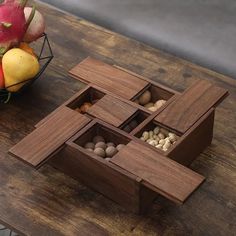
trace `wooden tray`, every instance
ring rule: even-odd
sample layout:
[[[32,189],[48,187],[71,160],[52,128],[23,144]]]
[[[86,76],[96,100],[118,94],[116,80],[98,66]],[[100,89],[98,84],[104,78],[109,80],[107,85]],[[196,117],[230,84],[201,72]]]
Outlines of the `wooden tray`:
[[[159,194],[176,203],[183,203],[203,181],[204,177],[196,173],[187,167],[211,142],[213,137],[214,115],[216,106],[228,95],[227,91],[208,82],[200,80],[181,94],[178,92],[121,68],[109,65],[91,58],[87,58],[71,70],[70,74],[75,78],[88,83],[86,87],[78,92],[67,101],[38,123],[34,131],[9,150],[13,155],[36,168],[47,162],[74,178],[82,182],[133,212],[142,213],[147,209],[155,197]],[[126,145],[110,159],[105,159],[84,148],[85,143],[92,140],[95,135],[102,135],[110,142]],[[174,133],[177,139],[166,152],[145,142],[140,139],[144,131],[149,131],[156,127],[164,128],[166,132]],[[159,99],[165,99],[166,103],[154,112],[136,103],[135,100],[147,90],[151,91],[153,102]],[[79,113],[77,109],[85,102],[93,103],[84,114]]]

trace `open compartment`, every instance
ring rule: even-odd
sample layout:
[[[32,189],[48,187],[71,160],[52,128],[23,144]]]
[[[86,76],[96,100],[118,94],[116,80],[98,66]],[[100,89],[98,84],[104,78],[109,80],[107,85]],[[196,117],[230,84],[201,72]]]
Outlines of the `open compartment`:
[[[73,139],[73,143],[74,143],[83,148],[86,152],[90,154],[95,155],[109,161],[110,159],[131,141],[131,139],[112,129],[111,129],[104,124],[99,123],[95,123],[90,127],[83,133],[77,137]]]
[[[99,100],[106,95],[102,92],[92,87],[88,87],[83,93],[81,93],[73,100],[69,102],[66,106],[72,109],[77,111],[82,114],[86,113],[89,108],[93,105]]]
[[[139,126],[142,122],[148,118],[149,114],[143,111],[139,110],[138,110],[135,114],[122,124],[120,127],[122,130],[128,133],[132,132],[135,128]]]
[[[148,86],[139,93],[136,96],[132,98],[132,101],[140,105],[145,107],[148,110],[152,112],[154,112],[161,108],[162,107],[175,95],[173,92],[169,91],[168,90],[158,86],[151,83],[149,83]]]
[[[177,131],[172,130],[158,122],[152,119],[152,120],[147,123],[143,124],[134,134],[134,136],[138,138],[143,142],[159,151],[163,153],[169,153],[179,141],[181,136],[181,133],[175,132]]]

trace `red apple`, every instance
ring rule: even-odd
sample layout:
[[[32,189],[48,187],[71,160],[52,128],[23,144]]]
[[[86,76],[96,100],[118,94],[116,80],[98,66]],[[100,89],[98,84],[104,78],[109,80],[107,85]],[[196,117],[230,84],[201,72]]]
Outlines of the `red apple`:
[[[4,77],[2,66],[2,64],[0,64],[0,89],[1,89],[5,88]]]

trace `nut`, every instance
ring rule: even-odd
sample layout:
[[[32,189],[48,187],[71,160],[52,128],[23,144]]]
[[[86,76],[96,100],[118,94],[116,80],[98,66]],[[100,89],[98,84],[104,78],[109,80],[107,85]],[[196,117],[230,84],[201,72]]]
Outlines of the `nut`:
[[[164,139],[165,137],[165,135],[164,134],[160,132],[158,135],[158,136],[160,139]]]
[[[149,131],[148,134],[149,132],[149,138],[153,138],[153,133],[154,135],[153,131]]]
[[[157,109],[154,105],[153,107],[149,107],[148,110],[152,111],[150,112],[155,112]]]
[[[149,138],[149,132],[145,131],[144,131],[142,135],[142,137],[143,137],[145,141]]]
[[[156,108],[157,109],[158,109],[163,106],[166,102],[166,100],[159,100],[157,101],[156,101],[154,105]]]
[[[92,149],[93,150],[95,146],[94,143],[90,142],[87,142],[84,146],[84,148],[88,149]]]
[[[139,104],[142,105],[144,105],[150,102],[151,98],[151,92],[147,90],[139,97],[138,101],[139,99]]]
[[[169,147],[170,149],[171,143],[169,142],[165,142],[164,146],[163,144],[163,149],[167,149],[167,151]]]
[[[93,140],[94,145],[95,144],[99,142],[105,142],[105,139],[101,136],[98,135],[94,137]]]
[[[159,133],[160,129],[158,126],[156,127],[155,127],[153,131],[155,135],[156,134],[157,135]]]
[[[118,151],[115,147],[111,146],[107,147],[105,152],[107,157],[113,157]]]
[[[158,144],[156,140],[152,140],[148,143],[153,146],[159,145]]]
[[[110,142],[106,143],[107,148],[109,146],[114,146],[115,148],[115,144],[111,142]]]
[[[118,145],[117,145],[116,149],[119,151],[126,146],[124,144],[120,144]]]
[[[143,106],[148,109],[148,108],[153,107],[154,107],[154,103],[150,102],[145,105]]]
[[[155,146],[156,148],[161,149],[162,149],[162,145],[160,144],[159,144]]]
[[[169,132],[165,129],[164,128],[160,128],[160,133],[162,133],[166,136],[168,136]]]
[[[166,139],[160,139],[159,144],[164,145],[166,141],[164,140]]]
[[[97,144],[96,142],[95,149],[97,148],[101,148],[105,150],[107,146],[105,143],[106,142],[98,142]]]
[[[95,149],[94,152],[95,154],[99,156],[104,158],[106,155],[104,149],[103,149],[99,147]]]

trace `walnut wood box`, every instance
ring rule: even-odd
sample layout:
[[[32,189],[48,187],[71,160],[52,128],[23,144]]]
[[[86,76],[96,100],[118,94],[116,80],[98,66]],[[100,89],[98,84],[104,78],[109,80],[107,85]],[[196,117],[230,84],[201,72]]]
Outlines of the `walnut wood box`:
[[[158,194],[178,203],[183,203],[203,181],[204,177],[187,168],[192,162],[211,142],[213,137],[214,115],[216,106],[227,96],[228,92],[206,81],[200,80],[182,93],[177,92],[158,83],[153,82],[132,72],[103,63],[94,59],[88,58],[72,69],[70,73],[73,77],[87,83],[86,87],[77,93],[37,124],[35,130],[16,145],[10,149],[10,153],[33,167],[38,168],[47,162],[74,178],[82,182],[133,212],[140,213],[145,211]],[[157,126],[161,127],[177,135],[178,139],[167,151],[162,151],[139,139],[144,131],[148,131]],[[96,135],[103,135],[107,142],[113,142],[117,144],[126,144],[123,148],[109,160],[104,159],[85,149],[84,144],[92,139]],[[135,101],[146,89],[151,92],[153,101],[164,98],[167,102],[155,112],[151,112],[143,106],[138,105]],[[81,106],[85,101],[93,104],[83,115],[75,109]],[[127,127],[134,119],[138,122],[137,126],[127,131]]]

